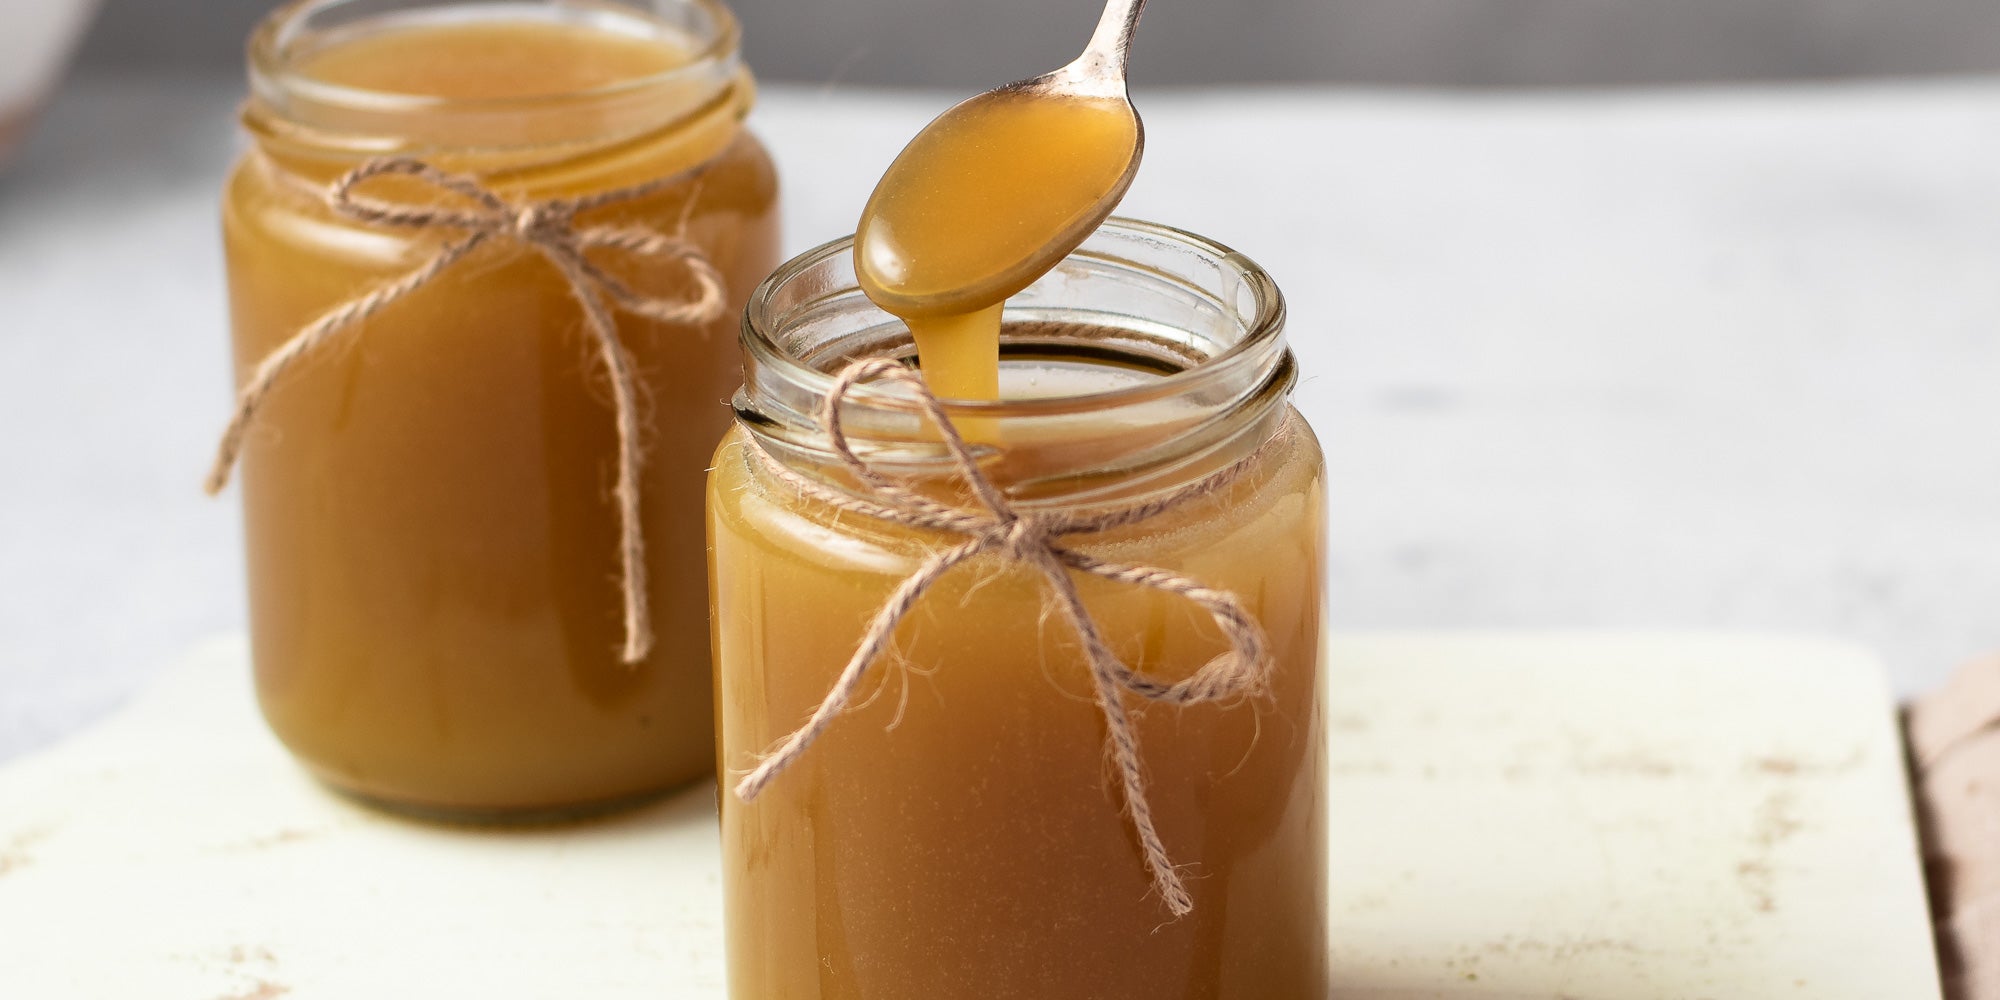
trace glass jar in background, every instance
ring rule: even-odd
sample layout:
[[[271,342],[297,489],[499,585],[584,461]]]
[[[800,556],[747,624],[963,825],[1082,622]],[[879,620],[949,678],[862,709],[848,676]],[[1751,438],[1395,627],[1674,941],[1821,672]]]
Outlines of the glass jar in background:
[[[367,308],[269,386],[243,436],[241,468],[257,693],[269,725],[299,759],[331,785],[396,808],[463,818],[520,817],[591,810],[660,791],[708,774],[714,757],[702,521],[703,474],[741,372],[733,333],[744,298],[778,260],[777,180],[765,148],[741,125],[754,99],[731,13],[713,0],[593,0],[587,3],[306,0],[276,12],[252,36],[245,124],[254,143],[228,179],[222,208],[238,385],[309,325],[431,265],[472,233],[466,215],[500,228],[401,296]],[[576,285],[604,304],[629,365],[641,557],[625,565],[619,398]],[[388,214],[334,211],[328,191],[347,172],[383,156],[442,172],[391,171],[350,192]],[[702,301],[702,273],[720,278],[721,294],[698,319],[643,315],[625,304],[634,296],[676,307]],[[623,591],[627,568],[643,574],[644,624],[656,638],[640,659]],[[555,259],[587,227],[602,239],[580,251],[582,278]],[[609,195],[564,219],[531,206]]]
[[[849,240],[821,247],[780,268],[751,299],[744,326],[746,382],[711,476],[709,500],[728,966],[736,1000],[934,1000],[941,997],[1199,997],[1223,1000],[1325,997],[1327,984],[1325,758],[1319,658],[1324,540],[1323,459],[1288,398],[1296,376],[1277,288],[1252,261],[1196,236],[1149,224],[1115,220],[1005,308],[1001,402],[943,404],[980,453],[980,466],[1019,515],[1092,516],[1193,489],[1195,493],[1134,524],[1061,538],[1063,545],[1113,563],[1159,568],[1233,595],[1263,631],[1269,672],[1259,692],[1185,705],[1121,694],[1139,748],[1151,821],[1192,906],[1176,918],[1151,871],[1106,739],[1111,725],[1082,647],[1041,570],[992,550],[942,575],[916,597],[850,702],[748,801],[729,791],[822,704],[886,601],[921,565],[968,538],[841,506],[880,497],[838,460],[816,411],[850,358],[913,358],[908,332],[856,289]],[[1162,685],[1187,680],[1229,647],[1212,614],[1180,592],[1070,569],[1082,603],[1121,662]],[[875,380],[844,398],[841,421],[850,444],[875,472],[958,509],[979,509],[907,388]]]

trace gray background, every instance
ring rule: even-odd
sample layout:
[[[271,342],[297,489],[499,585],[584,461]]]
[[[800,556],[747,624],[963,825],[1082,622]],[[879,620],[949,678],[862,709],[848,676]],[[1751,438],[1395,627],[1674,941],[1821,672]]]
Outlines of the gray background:
[[[1308,80],[1421,85],[1576,85],[2000,72],[2000,0],[1157,0],[1151,3],[1133,74],[1138,84]],[[1096,16],[1096,0],[734,0],[746,28],[746,52],[761,77],[809,82],[982,87],[1066,62],[1087,36]],[[83,64],[91,71],[237,70],[242,37],[272,0],[109,0],[83,52]]]

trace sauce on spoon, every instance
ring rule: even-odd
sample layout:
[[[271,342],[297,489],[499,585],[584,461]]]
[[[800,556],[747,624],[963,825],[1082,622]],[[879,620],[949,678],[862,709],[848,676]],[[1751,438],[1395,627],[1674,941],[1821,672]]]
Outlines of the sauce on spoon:
[[[933,391],[945,398],[987,400],[998,398],[998,350],[1001,310],[1006,298],[1027,287],[1081,243],[1110,212],[1129,186],[1143,150],[1143,131],[1138,115],[1124,95],[1124,57],[1140,4],[1114,1],[1088,51],[1068,68],[976,96],[948,110],[918,134],[889,167],[864,209],[854,244],[860,286],[877,305],[907,322],[915,338],[922,370]]]

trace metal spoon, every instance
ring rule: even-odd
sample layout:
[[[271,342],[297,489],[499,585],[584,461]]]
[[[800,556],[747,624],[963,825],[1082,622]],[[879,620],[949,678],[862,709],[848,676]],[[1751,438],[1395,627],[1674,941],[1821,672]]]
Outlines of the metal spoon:
[[[1129,102],[1127,83],[1127,65],[1132,42],[1147,0],[1108,0],[1099,22],[1083,53],[1068,65],[1046,74],[1013,83],[1001,88],[1055,95],[1103,97]]]
[[[1014,82],[968,99],[943,113],[914,138],[886,171],[865,208],[855,241],[857,272],[864,290],[881,307],[903,317],[962,314],[993,306],[1026,287],[1073,250],[1109,216],[1132,183],[1144,148],[1143,126],[1128,97],[1126,76],[1128,54],[1146,0],[1109,0],[1089,44],[1076,60],[1053,72]]]

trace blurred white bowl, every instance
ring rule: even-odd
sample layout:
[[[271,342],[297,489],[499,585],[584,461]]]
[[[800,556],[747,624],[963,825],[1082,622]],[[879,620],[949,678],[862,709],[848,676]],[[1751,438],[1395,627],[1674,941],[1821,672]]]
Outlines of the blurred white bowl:
[[[34,113],[47,99],[97,0],[0,0],[0,159],[4,159],[23,133]]]

